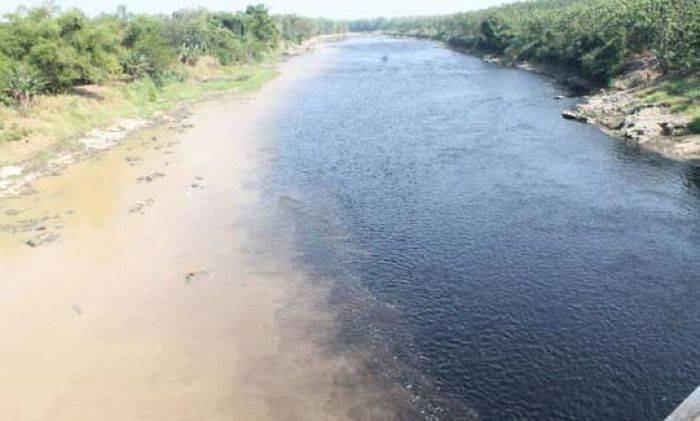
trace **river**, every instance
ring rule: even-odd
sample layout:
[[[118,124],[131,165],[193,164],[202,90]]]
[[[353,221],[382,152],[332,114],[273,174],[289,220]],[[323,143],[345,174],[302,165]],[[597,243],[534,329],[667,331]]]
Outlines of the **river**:
[[[559,113],[579,99],[554,100],[563,90],[546,77],[485,62],[426,41],[377,38],[349,39],[297,59],[299,66],[324,68],[294,85],[266,132],[272,144],[263,188],[269,198],[279,198],[278,219],[293,226],[297,263],[332,290],[329,299],[339,321],[333,347],[372,350],[370,373],[389,377],[410,392],[416,413],[427,419],[579,419],[654,420],[663,418],[699,384],[700,371],[700,170],[652,155],[602,133],[594,127],[563,120]]]

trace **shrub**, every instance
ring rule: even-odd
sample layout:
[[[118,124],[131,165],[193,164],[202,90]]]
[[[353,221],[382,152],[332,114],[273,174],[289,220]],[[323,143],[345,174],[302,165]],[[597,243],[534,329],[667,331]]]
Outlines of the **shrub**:
[[[690,122],[689,127],[689,131],[694,134],[700,134],[700,117],[696,117]]]
[[[5,102],[18,100],[24,107],[35,93],[43,91],[59,92],[78,84],[102,82],[111,78],[149,79],[159,86],[170,81],[182,80],[182,73],[173,72],[178,62],[193,65],[204,55],[214,56],[223,64],[243,63],[263,57],[265,53],[278,46],[280,38],[299,42],[324,30],[331,30],[335,26],[325,21],[297,18],[284,34],[280,34],[280,20],[270,16],[267,9],[261,5],[248,7],[245,12],[231,13],[226,12],[214,13],[202,10],[176,12],[171,16],[133,15],[120,6],[116,14],[90,18],[78,9],[72,9],[62,13],[50,5],[36,8],[20,8],[0,22],[0,99]]]
[[[21,108],[26,110],[34,96],[42,91],[45,84],[41,79],[37,71],[23,63],[13,63],[8,66],[5,66],[0,74],[0,80],[4,89],[5,96],[11,100],[19,104]]]

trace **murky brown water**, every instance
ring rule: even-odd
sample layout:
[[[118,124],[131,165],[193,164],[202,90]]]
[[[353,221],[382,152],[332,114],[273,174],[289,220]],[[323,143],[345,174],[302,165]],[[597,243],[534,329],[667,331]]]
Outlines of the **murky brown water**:
[[[388,408],[381,386],[360,381],[358,357],[328,352],[323,345],[325,334],[333,329],[334,317],[325,307],[325,289],[307,282],[304,273],[292,264],[289,233],[281,233],[268,248],[253,236],[252,223],[261,223],[270,204],[262,202],[255,187],[258,169],[265,158],[265,146],[255,133],[289,83],[302,76],[289,64],[281,77],[252,97],[221,100],[199,107],[185,123],[194,125],[189,130],[147,132],[116,149],[35,184],[36,193],[0,203],[1,224],[25,227],[17,233],[0,232],[0,328],[4,335],[0,351],[0,411],[5,419],[21,420],[266,419],[387,419],[397,415]],[[24,242],[44,238],[51,232],[51,240],[32,248]]]

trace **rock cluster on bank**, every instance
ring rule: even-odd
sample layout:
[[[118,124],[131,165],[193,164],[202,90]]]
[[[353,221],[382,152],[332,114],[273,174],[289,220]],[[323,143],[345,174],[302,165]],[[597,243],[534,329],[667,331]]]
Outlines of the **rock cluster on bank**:
[[[561,114],[564,118],[597,125],[610,133],[651,150],[672,158],[686,160],[700,160],[700,136],[689,133],[689,121],[681,115],[671,113],[667,108],[662,105],[646,104],[635,95],[633,91],[610,89],[585,97],[584,101],[571,110],[566,110]]]

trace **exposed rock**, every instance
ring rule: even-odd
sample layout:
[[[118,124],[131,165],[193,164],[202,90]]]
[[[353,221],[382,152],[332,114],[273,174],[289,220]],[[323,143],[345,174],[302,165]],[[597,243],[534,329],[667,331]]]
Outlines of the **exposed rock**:
[[[85,136],[78,141],[86,147],[86,148],[99,150],[108,149],[114,146],[120,141],[124,139],[127,135],[136,130],[142,128],[149,123],[147,120],[139,119],[125,119],[105,129],[95,129],[91,131]]]
[[[658,123],[661,128],[662,135],[667,136],[674,136],[672,137],[684,136],[689,134],[688,123],[686,120],[680,119],[674,119],[676,120],[666,121]]]
[[[564,117],[579,121],[579,117],[585,117],[590,122],[626,140],[643,145],[647,149],[675,159],[700,160],[700,136],[689,133],[687,120],[682,116],[672,113],[666,105],[645,103],[636,96],[634,89],[601,90],[598,94],[586,97],[584,102],[577,105],[574,111],[566,111]],[[635,86],[639,85],[639,80],[630,82],[626,81],[617,81],[613,86],[622,87]],[[634,75],[643,79],[640,87],[647,87],[647,74],[641,71]],[[649,80],[653,81],[658,76],[650,75]]]
[[[22,175],[24,168],[25,167],[19,166],[8,166],[0,168],[0,178],[4,178],[17,177]]]
[[[598,120],[601,124],[609,129],[615,130],[619,130],[623,128],[625,124],[625,118],[619,115],[613,115],[607,116],[602,117]]]
[[[127,162],[129,166],[134,166],[138,164],[141,160],[141,158],[140,157],[132,156],[128,156],[126,157],[125,158],[126,163]]]
[[[150,206],[152,206],[155,202],[154,200],[149,198],[145,202],[141,203],[141,202],[137,203],[129,209],[129,213],[131,214],[138,213],[143,213],[144,208]]]
[[[187,271],[185,275],[185,283],[189,284],[190,283],[204,276],[208,275],[208,269],[199,268]]]
[[[25,241],[25,244],[30,247],[34,248],[51,243],[59,239],[60,237],[59,235],[51,232],[43,232],[34,238],[29,240]]]
[[[572,110],[566,110],[562,112],[562,117],[566,119],[572,120],[583,123],[588,123],[588,119],[589,118],[584,115]]]
[[[142,176],[137,178],[137,181],[140,182],[149,183],[155,180],[155,179],[165,177],[165,174],[157,172],[146,176]]]

